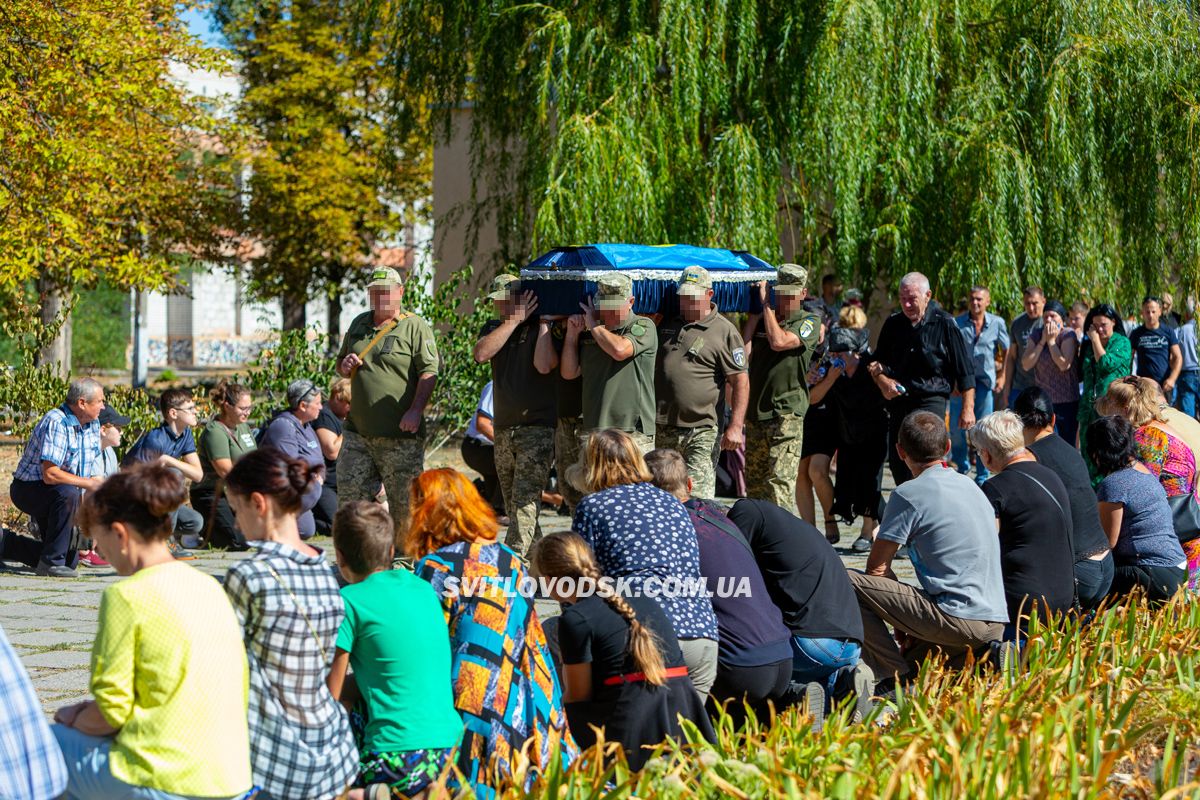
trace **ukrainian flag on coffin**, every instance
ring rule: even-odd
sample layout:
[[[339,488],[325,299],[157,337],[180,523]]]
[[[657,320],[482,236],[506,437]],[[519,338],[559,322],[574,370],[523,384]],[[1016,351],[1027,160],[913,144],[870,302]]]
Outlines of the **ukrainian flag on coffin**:
[[[760,304],[751,284],[760,281],[774,282],[776,268],[747,252],[685,245],[591,244],[556,248],[537,258],[520,271],[522,290],[533,290],[539,300],[538,313],[550,315],[580,313],[579,304],[596,291],[596,279],[607,272],[620,271],[632,279],[636,314],[672,314],[677,310],[676,283],[682,271],[688,266],[699,266],[709,271],[713,283],[714,301],[723,312],[760,311]]]

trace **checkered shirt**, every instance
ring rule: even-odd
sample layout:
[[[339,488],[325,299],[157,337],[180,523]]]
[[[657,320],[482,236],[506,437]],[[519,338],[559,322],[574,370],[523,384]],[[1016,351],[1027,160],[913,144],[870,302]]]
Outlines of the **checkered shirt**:
[[[0,797],[34,800],[48,800],[59,797],[64,791],[68,782],[67,768],[57,742],[51,732],[24,667],[0,627],[0,697],[4,698],[0,708]]]
[[[255,783],[271,798],[317,800],[336,797],[353,781],[357,772],[358,756],[346,712],[325,685],[334,654],[338,629],[344,616],[344,606],[332,568],[321,554],[313,558],[277,542],[262,542],[253,556],[229,569],[224,586],[242,626],[250,668],[249,723],[252,771]]]
[[[15,479],[26,481],[42,481],[41,462],[51,462],[70,474],[86,477],[90,476],[95,464],[100,458],[100,425],[97,420],[83,426],[65,405],[45,414],[35,427],[28,441],[14,474]]]

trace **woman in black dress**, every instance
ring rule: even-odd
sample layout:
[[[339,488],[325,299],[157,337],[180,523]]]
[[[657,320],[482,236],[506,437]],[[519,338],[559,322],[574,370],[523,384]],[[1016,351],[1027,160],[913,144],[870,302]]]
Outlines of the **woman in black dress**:
[[[865,312],[860,307],[846,306],[841,311],[838,324],[827,337],[830,360],[828,371],[810,391],[810,402],[815,404],[823,400],[833,413],[839,443],[837,476],[832,514],[850,525],[857,516],[863,516],[862,530],[851,548],[858,552],[869,552],[884,506],[881,490],[883,465],[886,460],[888,418],[882,395],[866,369],[864,362],[868,352],[868,335]]]
[[[669,737],[681,737],[680,718],[693,722],[710,742],[715,738],[703,704],[692,685],[672,625],[655,599],[589,591],[603,578],[589,546],[575,533],[549,534],[536,545],[531,555],[534,575],[554,580],[550,595],[565,606],[557,629],[562,662],[563,698],[571,731],[580,747],[589,747],[596,742],[596,729],[604,729],[604,739],[621,743],[631,769],[641,769],[651,749]]]

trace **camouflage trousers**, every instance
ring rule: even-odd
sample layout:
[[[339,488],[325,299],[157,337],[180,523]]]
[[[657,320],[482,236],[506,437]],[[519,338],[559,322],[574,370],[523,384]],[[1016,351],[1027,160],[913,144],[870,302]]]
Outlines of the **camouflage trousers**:
[[[580,435],[581,417],[558,417],[554,435],[554,454],[558,488],[572,515],[582,496],[580,492],[566,480],[566,470],[580,460]]]
[[[693,483],[692,496],[709,500],[715,497],[715,463],[717,455],[717,426],[691,428],[663,425],[659,424],[656,431],[656,447],[676,450],[685,458],[688,474]]]
[[[746,423],[746,480],[748,497],[768,500],[796,515],[796,480],[801,457],[804,416],[788,415],[767,421]]]
[[[525,557],[530,546],[542,536],[539,520],[542,490],[546,487],[554,455],[554,429],[546,426],[528,425],[495,429],[494,458],[506,512],[510,520],[505,542],[517,554]]]
[[[425,438],[365,437],[351,431],[345,431],[337,466],[339,506],[358,500],[374,501],[381,482],[386,492],[389,510],[395,525],[398,552],[402,551],[401,534],[406,530],[411,483],[424,469]]]

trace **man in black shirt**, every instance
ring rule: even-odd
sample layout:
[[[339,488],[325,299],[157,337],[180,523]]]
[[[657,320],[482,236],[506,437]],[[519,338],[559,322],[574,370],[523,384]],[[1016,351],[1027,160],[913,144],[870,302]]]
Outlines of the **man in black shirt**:
[[[1107,594],[1114,574],[1114,563],[1107,538],[1100,521],[1096,496],[1091,484],[1087,467],[1080,452],[1055,433],[1055,416],[1049,395],[1039,387],[1029,387],[1016,398],[1013,408],[1022,420],[1026,445],[1040,463],[1052,470],[1061,480],[1066,488],[1072,522],[1071,539],[1074,557],[1074,573],[1079,604],[1086,611],[1097,607]]]
[[[968,431],[974,424],[975,375],[973,363],[963,338],[952,317],[932,301],[928,279],[920,273],[913,272],[904,276],[900,283],[900,311],[894,313],[884,322],[874,355],[868,369],[888,404],[890,418],[888,448],[889,464],[896,486],[911,479],[911,474],[896,450],[899,430],[904,418],[916,411],[928,411],[944,419],[949,397],[956,388],[961,393],[963,401],[958,427]]]
[[[737,502],[727,516],[745,535],[764,579],[769,596],[783,614],[783,621],[792,634],[793,683],[818,682],[825,686],[827,694],[833,693],[836,676],[844,669],[852,669],[860,662],[863,627],[857,599],[846,569],[836,551],[815,527],[767,500],[744,499]]]
[[[1060,478],[1048,467],[1039,463],[1025,446],[1023,422],[1013,411],[1000,410],[980,420],[970,434],[972,441],[992,476],[981,488],[995,510],[1000,543],[1001,567],[1010,625],[1019,630],[1024,629],[1028,619],[1038,615],[1041,619],[1070,612],[1074,602],[1073,552],[1071,545],[1072,522],[1067,491]]]

